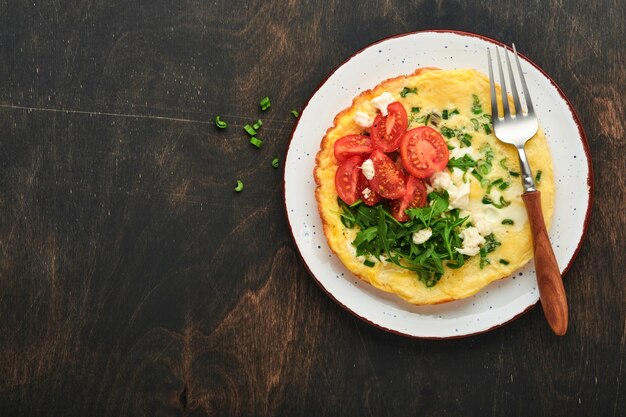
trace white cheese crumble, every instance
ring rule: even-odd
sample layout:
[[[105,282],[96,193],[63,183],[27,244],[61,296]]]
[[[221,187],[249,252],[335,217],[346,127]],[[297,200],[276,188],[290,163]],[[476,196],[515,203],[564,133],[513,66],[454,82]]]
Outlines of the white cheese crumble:
[[[474,227],[468,227],[461,232],[460,236],[463,240],[461,248],[455,248],[456,252],[469,256],[474,256],[478,254],[480,250],[480,245],[483,245],[485,243],[485,239],[480,235],[478,229]]]
[[[418,231],[412,234],[412,240],[414,244],[421,244],[427,241],[432,235],[432,229],[428,228],[426,228]]]
[[[366,188],[362,190],[362,194],[365,199],[368,199],[370,197],[371,191],[368,186]]]
[[[460,186],[456,186],[450,175],[447,171],[441,171],[434,174],[431,178],[432,189],[440,191],[447,190],[449,197],[449,207],[452,209],[456,208],[463,209],[467,209],[469,206],[470,184],[469,182],[463,182]]]
[[[373,117],[366,113],[361,111],[357,111],[354,116],[354,120],[357,125],[364,128],[370,128],[373,122]]]
[[[392,94],[388,92],[385,92],[380,95],[374,98],[370,101],[373,106],[379,109],[383,116],[387,116],[387,109],[388,105],[396,101]]]
[[[375,171],[373,163],[374,162],[370,159],[366,159],[361,166],[362,171],[367,180],[372,180],[375,175]]]

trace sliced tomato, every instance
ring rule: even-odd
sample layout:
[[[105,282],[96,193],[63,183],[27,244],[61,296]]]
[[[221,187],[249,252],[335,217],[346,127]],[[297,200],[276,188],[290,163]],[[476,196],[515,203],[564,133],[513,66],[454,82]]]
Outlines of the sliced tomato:
[[[339,166],[336,172],[335,179],[335,185],[338,196],[347,204],[350,205],[356,202],[359,197],[358,188],[357,190],[359,177],[361,173],[360,169],[363,159],[358,156],[353,156]]]
[[[395,200],[391,203],[391,213],[399,222],[405,222],[409,220],[409,216],[406,214],[405,210],[412,208],[418,208],[425,207],[427,203],[427,191],[423,181],[412,176],[409,176],[406,187],[406,193],[401,199]]]
[[[402,163],[406,170],[412,175],[418,178],[427,178],[436,172],[443,170],[447,165],[449,157],[449,151],[446,142],[440,133],[429,127],[425,126],[421,126],[407,131],[402,138],[400,148]]]
[[[365,135],[347,135],[337,140],[334,145],[334,155],[339,162],[343,162],[355,155],[366,156],[370,154],[373,150],[370,138]]]
[[[393,160],[388,157],[385,153],[377,149],[370,156],[374,166],[375,175],[369,182],[370,188],[384,198],[395,199],[402,197],[406,191],[406,184],[405,179],[401,172],[396,166]]]
[[[359,196],[362,200],[367,206],[372,206],[376,204],[382,200],[382,197],[371,188],[365,176],[361,173],[359,177],[358,187]]]
[[[388,114],[384,117],[380,112],[376,117],[370,129],[371,140],[374,147],[385,152],[391,152],[396,150],[400,145],[400,141],[408,126],[408,120],[406,111],[401,103],[394,102],[388,105],[387,110]]]

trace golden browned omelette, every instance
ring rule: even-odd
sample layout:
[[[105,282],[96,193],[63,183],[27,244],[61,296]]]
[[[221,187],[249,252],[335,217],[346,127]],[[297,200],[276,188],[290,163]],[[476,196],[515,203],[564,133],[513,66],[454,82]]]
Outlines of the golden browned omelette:
[[[379,289],[396,294],[410,303],[420,305],[442,303],[471,296],[490,283],[507,276],[528,262],[532,255],[531,233],[523,201],[517,152],[514,147],[498,141],[494,135],[491,117],[489,79],[473,69],[445,70],[424,68],[410,75],[389,79],[355,98],[351,106],[337,115],[322,141],[315,168],[316,197],[328,244],[350,271]],[[545,220],[549,226],[553,212],[554,186],[552,162],[545,136],[541,129],[525,146],[541,194]]]

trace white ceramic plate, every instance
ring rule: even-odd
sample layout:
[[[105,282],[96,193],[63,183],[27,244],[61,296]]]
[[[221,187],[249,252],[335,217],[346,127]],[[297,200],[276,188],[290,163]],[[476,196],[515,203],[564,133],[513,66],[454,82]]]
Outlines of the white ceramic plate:
[[[333,299],[349,311],[366,321],[385,330],[413,337],[428,338],[453,338],[484,332],[505,324],[530,309],[539,300],[533,261],[509,277],[491,284],[471,298],[433,306],[413,306],[390,294],[385,293],[354,277],[331,251],[326,242],[314,195],[315,183],[313,176],[315,157],[327,128],[332,126],[335,115],[350,105],[355,96],[389,78],[410,73],[420,67],[433,66],[445,69],[474,68],[487,74],[486,49],[502,43],[478,35],[448,31],[428,31],[406,34],[380,41],[356,53],[339,67],[321,84],[304,109],[293,132],[285,163],[284,186],[287,217],[297,247],[312,276]],[[556,200],[553,224],[549,232],[557,260],[563,273],[569,268],[582,243],[591,207],[593,181],[588,148],[584,132],[572,107],[563,93],[539,67],[521,55],[522,66],[539,120],[545,131],[553,157],[556,187]]]

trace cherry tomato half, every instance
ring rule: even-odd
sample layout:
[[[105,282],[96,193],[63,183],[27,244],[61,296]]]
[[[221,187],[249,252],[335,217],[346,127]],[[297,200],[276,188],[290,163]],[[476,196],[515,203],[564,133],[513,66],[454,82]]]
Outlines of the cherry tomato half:
[[[358,188],[357,190],[358,185],[359,175],[361,175],[360,166],[363,160],[360,156],[353,156],[339,166],[336,172],[335,179],[335,187],[338,195],[346,204],[350,205],[356,202],[359,197]]]
[[[382,200],[381,196],[373,190],[371,189],[367,180],[363,174],[361,173],[359,177],[359,181],[357,187],[359,191],[359,196],[362,200],[367,206],[372,206],[376,204]],[[366,188],[370,191],[365,192]]]
[[[374,147],[388,153],[395,151],[399,147],[402,136],[405,132],[408,125],[408,120],[406,111],[401,103],[394,102],[388,105],[387,109],[388,115],[384,116],[380,112],[376,117],[370,129],[371,140]]]
[[[368,136],[355,134],[345,136],[337,140],[334,145],[334,153],[335,157],[340,163],[345,161],[351,157],[356,155],[365,156],[369,155],[373,150],[370,138]]]
[[[448,163],[449,153],[446,142],[440,133],[430,127],[424,126],[412,129],[405,133],[401,140],[400,151],[403,165],[407,171],[409,173],[417,178],[427,178],[436,172],[444,169]]]
[[[395,200],[391,203],[391,214],[400,222],[405,222],[409,220],[409,216],[406,214],[405,210],[412,208],[418,208],[425,207],[427,203],[427,191],[423,181],[412,176],[409,176],[406,188],[407,190],[405,194],[401,199]]]
[[[395,199],[402,197],[406,191],[406,183],[404,177],[393,161],[383,152],[377,149],[370,156],[374,166],[375,175],[369,182],[370,188],[384,198]]]

